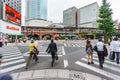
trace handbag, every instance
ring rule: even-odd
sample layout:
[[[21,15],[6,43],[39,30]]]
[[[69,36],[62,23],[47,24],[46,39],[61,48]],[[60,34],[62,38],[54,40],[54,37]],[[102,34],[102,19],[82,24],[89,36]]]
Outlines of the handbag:
[[[98,49],[97,51],[97,46],[95,44],[94,48],[94,52],[95,50],[97,53]]]
[[[3,56],[1,55],[3,54],[0,54],[0,58],[1,60]]]
[[[88,53],[92,53],[91,47],[88,47],[86,51]]]
[[[104,57],[107,57],[108,56],[108,52],[106,46],[105,45],[103,46],[104,52],[103,50],[104,54]]]
[[[55,55],[56,60],[58,60],[58,57],[59,59],[57,52]]]

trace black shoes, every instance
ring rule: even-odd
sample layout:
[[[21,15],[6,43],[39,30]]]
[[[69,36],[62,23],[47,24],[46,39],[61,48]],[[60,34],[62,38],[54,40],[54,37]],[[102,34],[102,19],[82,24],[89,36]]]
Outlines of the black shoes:
[[[88,65],[90,65],[90,62],[88,62]]]
[[[91,63],[92,64],[94,64],[93,60]]]
[[[93,64],[95,63],[92,61],[90,62],[92,63],[88,62],[88,65]]]
[[[103,67],[102,63],[100,66],[100,69],[104,68]]]
[[[37,63],[38,59],[37,57],[35,61],[36,61]]]
[[[51,62],[51,66],[52,68],[54,63],[52,62]]]

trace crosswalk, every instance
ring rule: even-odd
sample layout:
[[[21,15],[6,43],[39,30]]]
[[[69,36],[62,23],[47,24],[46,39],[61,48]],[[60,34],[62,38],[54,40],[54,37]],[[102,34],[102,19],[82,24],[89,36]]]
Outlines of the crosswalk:
[[[64,43],[64,47],[86,47],[83,45],[80,44],[82,43]]]
[[[47,57],[51,57],[51,55],[46,52],[46,50],[49,44],[49,42],[39,42],[39,47],[38,48],[39,52],[38,56]],[[62,45],[58,43],[57,42],[58,47],[57,45],[58,50],[57,54],[59,55],[57,56],[62,56]],[[23,54],[25,56],[29,56],[29,51]]]
[[[16,70],[20,69],[26,66],[26,64],[25,60],[23,56],[20,52],[18,48],[18,47],[13,46],[9,47],[8,46],[0,48],[0,52],[3,56],[2,61],[2,63],[0,67],[0,73],[10,72]]]
[[[100,74],[107,77],[112,79],[115,80],[120,80],[120,64],[115,63],[117,62],[112,62],[107,58],[105,61],[104,65],[102,66],[104,66],[103,69],[99,69],[99,63],[98,58],[96,54],[93,54],[94,64],[92,65],[88,65],[87,63],[88,59],[87,61],[87,55],[86,57],[81,59],[81,60],[75,62],[75,64],[79,65],[80,66],[88,69]]]

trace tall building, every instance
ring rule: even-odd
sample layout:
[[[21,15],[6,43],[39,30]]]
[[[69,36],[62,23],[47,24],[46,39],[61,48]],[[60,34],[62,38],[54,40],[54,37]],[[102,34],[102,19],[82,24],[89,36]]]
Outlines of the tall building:
[[[77,8],[75,7],[70,8],[68,9],[63,11],[63,24],[67,26],[76,27],[77,25]]]
[[[96,21],[98,18],[99,11],[99,7],[97,3],[97,2],[90,4],[79,9],[78,12],[78,27],[87,28],[98,28],[97,23],[97,21]]]
[[[21,13],[21,0],[3,0],[4,2],[14,9],[20,13]]]
[[[0,19],[1,19],[3,14],[1,13],[3,12],[2,9],[3,8],[2,5],[2,1],[0,0]]]
[[[27,5],[27,18],[28,20],[33,19],[40,19],[47,20],[47,0],[28,0]]]

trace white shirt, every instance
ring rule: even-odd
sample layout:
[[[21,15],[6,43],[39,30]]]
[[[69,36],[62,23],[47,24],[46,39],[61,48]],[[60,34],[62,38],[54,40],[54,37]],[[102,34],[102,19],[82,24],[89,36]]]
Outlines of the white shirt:
[[[120,42],[118,41],[112,41],[110,44],[110,45],[112,48],[114,52],[120,52]]]
[[[104,43],[102,42],[97,42],[96,47],[97,45],[97,50],[100,51],[104,51],[103,47],[104,45]]]

